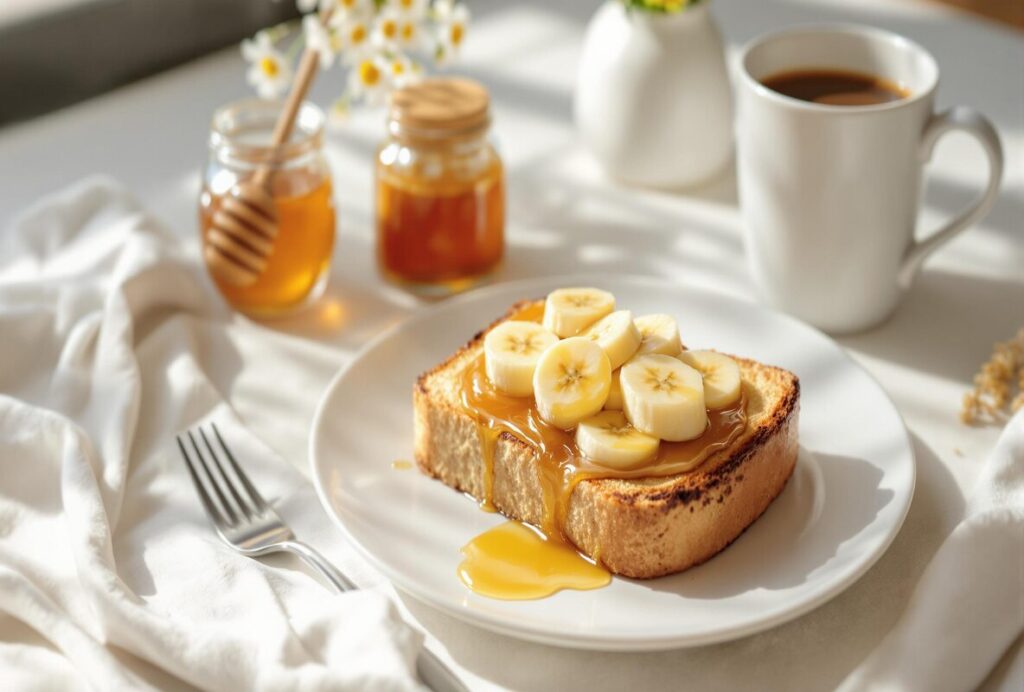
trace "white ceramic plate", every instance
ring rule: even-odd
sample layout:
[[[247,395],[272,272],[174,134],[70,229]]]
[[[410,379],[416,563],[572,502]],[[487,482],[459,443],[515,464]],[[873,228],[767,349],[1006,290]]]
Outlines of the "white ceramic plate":
[[[777,625],[817,607],[855,581],[881,556],[900,528],[911,500],[916,475],[912,449],[899,413],[878,384],[825,335],[784,315],[716,294],[655,279],[578,276],[497,285],[441,304],[381,335],[332,381],[318,409],[311,434],[312,470],[320,500],[345,534],[397,587],[464,620],[509,635],[554,645],[607,650],[657,650],[729,640]],[[440,362],[519,299],[539,297],[564,285],[595,285],[615,293],[619,305],[640,314],[662,312],[677,315],[683,340],[690,348],[712,347],[788,368],[801,378],[800,457],[792,479],[763,516],[731,546],[707,563],[677,575],[646,581],[615,578],[609,587],[591,591],[564,591],[537,601],[497,601],[469,592],[456,577],[461,545],[504,518],[483,512],[461,494],[413,470],[394,470],[393,460],[412,460],[412,387],[418,375]]]

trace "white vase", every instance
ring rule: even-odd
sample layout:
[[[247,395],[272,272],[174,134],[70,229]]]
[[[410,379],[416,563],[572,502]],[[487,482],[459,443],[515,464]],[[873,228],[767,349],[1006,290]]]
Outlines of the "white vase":
[[[575,121],[586,145],[611,177],[630,184],[655,187],[682,187],[697,184],[715,175],[730,161],[733,148],[733,113],[732,96],[721,35],[707,7],[709,0],[678,13],[668,14],[637,10],[627,11],[619,0],[608,0],[591,19],[585,38],[575,94]]]

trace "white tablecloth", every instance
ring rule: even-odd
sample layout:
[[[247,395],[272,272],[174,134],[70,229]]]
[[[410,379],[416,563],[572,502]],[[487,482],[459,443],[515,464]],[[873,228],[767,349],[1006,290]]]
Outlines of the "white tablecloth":
[[[191,684],[203,689],[324,690],[351,688],[410,690],[418,688],[412,670],[420,638],[400,620],[385,587],[334,595],[299,571],[269,569],[226,548],[210,529],[174,441],[176,434],[197,424],[215,422],[268,498],[283,498],[282,511],[309,490],[303,478],[242,427],[205,374],[212,364],[200,344],[211,324],[228,328],[232,319],[201,286],[199,267],[182,259],[173,238],[139,210],[122,187],[93,179],[41,202],[0,239],[0,524],[0,631],[29,627],[47,643],[39,647],[16,640],[0,647],[0,679],[26,686],[131,690],[148,687],[145,671],[163,670],[174,684]]]
[[[865,577],[838,598],[791,624],[732,643],[684,651],[622,655],[551,649],[480,631],[404,597],[401,603],[451,655],[471,682],[510,688],[614,689],[627,687],[729,689],[821,689],[836,685],[865,657],[897,620],[919,575],[958,521],[999,430],[961,426],[956,417],[960,397],[994,341],[1008,338],[1024,320],[1024,252],[1020,219],[1024,217],[1024,102],[1019,74],[1024,55],[1020,36],[1007,29],[913,2],[751,2],[719,0],[713,6],[732,48],[762,31],[799,21],[844,20],[877,24],[906,34],[932,50],[943,69],[939,104],[968,103],[987,113],[998,125],[1008,156],[1006,189],[989,219],[935,255],[891,322],[872,332],[840,340],[893,396],[912,433],[919,474],[916,495],[904,529],[886,555]],[[593,8],[585,3],[476,4],[474,34],[461,70],[485,80],[495,93],[496,129],[510,173],[509,251],[502,279],[560,272],[564,267],[688,277],[735,296],[754,298],[744,265],[732,176],[683,195],[625,190],[605,181],[575,142],[570,116],[574,67],[583,24]],[[373,268],[370,158],[381,133],[380,113],[360,113],[327,144],[337,181],[340,227],[331,288],[317,311],[263,326],[240,319],[213,321],[194,336],[213,388],[261,440],[305,474],[306,446],[313,409],[330,376],[370,337],[418,307],[421,303],[381,283]],[[0,131],[0,229],[7,228],[15,212],[46,193],[98,170],[122,180],[180,241],[183,254],[196,263],[195,198],[209,115],[221,102],[245,94],[241,61],[234,49],[44,119]],[[953,136],[938,147],[923,222],[927,227],[968,201],[984,166],[970,139]],[[330,528],[307,490],[285,500],[285,514],[297,529],[367,585],[381,581]],[[48,646],[25,627],[0,621],[0,639],[30,656],[44,656]],[[1024,674],[1007,656],[989,683],[993,686]],[[321,82],[315,99],[326,104],[332,86]],[[167,685],[157,671],[140,672]]]

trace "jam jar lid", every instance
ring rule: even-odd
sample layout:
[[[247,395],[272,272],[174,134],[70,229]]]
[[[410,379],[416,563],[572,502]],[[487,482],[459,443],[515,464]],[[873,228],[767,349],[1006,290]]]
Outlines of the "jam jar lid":
[[[444,77],[428,79],[393,92],[390,99],[389,129],[393,135],[435,140],[458,138],[481,134],[490,124],[489,94],[485,87],[478,82],[465,78]]]

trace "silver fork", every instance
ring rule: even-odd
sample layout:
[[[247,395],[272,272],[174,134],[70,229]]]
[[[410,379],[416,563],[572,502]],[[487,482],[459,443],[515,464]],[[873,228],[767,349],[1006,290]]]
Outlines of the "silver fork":
[[[241,468],[215,425],[210,426],[222,453],[218,454],[202,426],[197,429],[202,446],[191,430],[176,436],[178,446],[204,509],[222,540],[241,554],[254,558],[277,552],[289,552],[299,557],[325,577],[338,592],[357,590],[357,586],[315,549],[296,539],[294,534],[270,505],[266,502]],[[467,688],[444,663],[424,647],[417,660],[417,670],[423,682],[436,692],[465,692]]]

